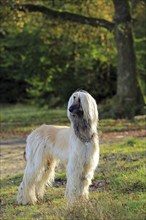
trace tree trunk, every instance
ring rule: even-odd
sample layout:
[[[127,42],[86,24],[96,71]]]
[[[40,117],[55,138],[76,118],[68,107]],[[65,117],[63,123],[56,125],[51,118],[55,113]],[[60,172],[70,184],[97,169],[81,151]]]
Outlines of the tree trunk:
[[[133,118],[135,114],[140,113],[142,112],[144,104],[144,101],[138,83],[136,71],[136,60],[134,51],[132,31],[131,28],[131,18],[129,9],[128,0],[113,0],[113,1],[115,8],[115,39],[117,47],[118,54],[117,77],[117,94],[114,100],[113,107],[114,113],[116,117],[120,117]]]

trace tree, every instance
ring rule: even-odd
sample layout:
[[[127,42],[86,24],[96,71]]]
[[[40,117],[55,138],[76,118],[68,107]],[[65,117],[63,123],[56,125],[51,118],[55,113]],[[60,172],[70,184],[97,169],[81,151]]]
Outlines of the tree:
[[[40,12],[46,15],[51,19],[56,19],[94,26],[95,27],[101,27],[105,28],[109,31],[113,31],[115,38],[118,53],[117,72],[117,93],[114,99],[112,104],[114,112],[117,117],[123,117],[132,118],[134,115],[142,112],[144,104],[143,98],[138,83],[136,69],[136,62],[133,44],[133,39],[131,27],[131,18],[129,5],[127,0],[113,0],[115,11],[114,22],[106,21],[108,20],[89,17],[78,14],[68,12],[64,11],[54,10],[45,6],[40,5],[28,4],[15,4],[13,8],[23,11],[36,12]]]
[[[134,50],[133,39],[131,27],[131,18],[130,11],[128,3],[128,1],[117,0],[113,0],[113,1],[115,8],[115,39],[117,47],[118,55],[117,76],[118,74],[117,83],[117,94],[115,100],[115,113],[119,116],[123,116],[131,118],[137,113],[141,113],[144,103],[143,99],[137,79],[136,64],[136,60]]]

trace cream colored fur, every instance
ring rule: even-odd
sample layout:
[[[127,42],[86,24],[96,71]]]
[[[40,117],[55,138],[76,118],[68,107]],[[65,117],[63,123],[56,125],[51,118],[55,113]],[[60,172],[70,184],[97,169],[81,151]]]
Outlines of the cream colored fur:
[[[66,197],[68,205],[72,205],[80,199],[86,200],[88,199],[89,187],[99,160],[99,151],[98,140],[97,127],[98,117],[97,106],[95,101],[89,93],[80,91],[74,93],[70,98],[68,103],[67,114],[71,122],[71,127],[59,126],[43,125],[38,128],[29,135],[27,139],[26,154],[26,159],[27,161],[22,182],[21,183],[18,190],[17,200],[18,204],[26,205],[27,204],[35,204],[39,199],[43,199],[44,194],[46,185],[47,184],[51,185],[54,179],[55,172],[55,168],[57,164],[60,160],[67,163],[67,174]],[[69,108],[74,104],[72,103],[80,101],[80,105],[83,111],[84,122],[85,121],[89,123],[88,129],[84,129],[84,127],[79,127],[80,136],[77,135],[78,129],[75,133],[74,118],[75,116],[70,113]],[[83,135],[86,139],[86,133],[90,138],[84,141],[79,137]],[[76,115],[76,119],[78,123],[78,119]],[[82,121],[82,117],[80,120]]]

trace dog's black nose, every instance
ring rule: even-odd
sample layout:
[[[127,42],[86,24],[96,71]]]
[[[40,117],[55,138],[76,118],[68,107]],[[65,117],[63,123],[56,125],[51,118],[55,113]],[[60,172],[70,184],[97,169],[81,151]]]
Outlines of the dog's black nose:
[[[72,113],[74,110],[74,106],[70,106],[69,111]]]
[[[75,105],[71,105],[69,109],[70,112],[74,114],[77,114],[79,110],[79,109],[78,105],[74,104]]]

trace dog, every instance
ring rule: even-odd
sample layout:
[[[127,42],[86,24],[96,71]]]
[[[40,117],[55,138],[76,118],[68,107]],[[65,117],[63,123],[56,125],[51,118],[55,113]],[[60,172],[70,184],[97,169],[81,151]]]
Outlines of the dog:
[[[65,195],[67,202],[67,204],[72,206],[81,199],[84,201],[88,201],[89,187],[94,176],[94,172],[99,162],[99,145],[97,128],[98,122],[98,113],[96,101],[94,99],[88,92],[81,90],[73,93],[69,99],[67,110],[67,115],[71,123],[70,127],[62,126],[42,125],[31,133],[27,138],[26,151],[26,166],[23,178],[18,190],[17,203],[21,205],[34,204],[38,201],[43,199],[45,191],[46,185],[51,185],[54,180],[55,174],[55,168],[60,160],[67,163],[67,181]]]

